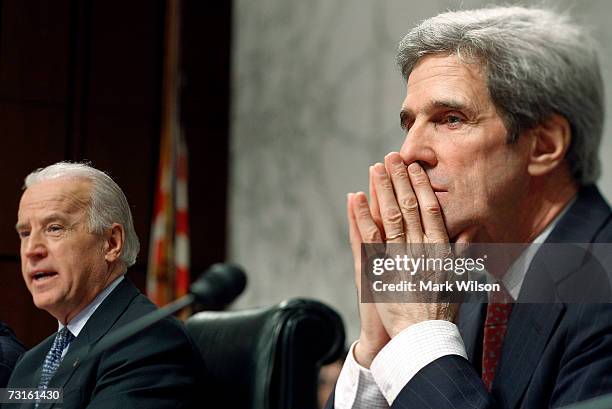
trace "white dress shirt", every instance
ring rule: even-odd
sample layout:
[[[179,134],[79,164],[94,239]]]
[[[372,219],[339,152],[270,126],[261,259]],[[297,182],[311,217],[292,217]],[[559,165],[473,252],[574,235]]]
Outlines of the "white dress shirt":
[[[374,359],[369,370],[358,364],[354,357],[354,348],[358,341],[352,344],[336,385],[334,404],[334,409],[344,409],[389,408],[406,384],[423,368],[437,359],[447,355],[458,355],[467,359],[467,354],[457,326],[452,322],[441,320],[430,320],[421,322],[407,327],[385,345]],[[539,247],[530,245],[512,265],[502,280],[511,296],[517,299],[527,271]],[[563,210],[532,243],[543,244],[560,219],[567,211],[575,199],[567,204]]]
[[[124,278],[123,274],[110,284],[102,291],[81,311],[67,324],[68,330],[74,335],[75,339],[79,334],[95,311],[107,297],[117,286]],[[70,346],[69,344],[62,352],[62,359],[66,354]],[[64,326],[62,323],[58,321],[58,333]]]

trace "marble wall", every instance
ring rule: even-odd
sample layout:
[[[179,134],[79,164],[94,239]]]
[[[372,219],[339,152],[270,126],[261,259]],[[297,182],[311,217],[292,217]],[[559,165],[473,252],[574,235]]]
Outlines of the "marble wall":
[[[229,258],[245,266],[250,278],[248,289],[236,304],[237,308],[265,305],[290,297],[302,296],[320,299],[336,307],[345,319],[350,340],[359,333],[352,265],[345,218],[345,192],[367,189],[367,167],[392,150],[399,150],[404,135],[399,127],[398,114],[406,87],[394,62],[397,43],[408,30],[423,19],[459,5],[457,1],[344,0],[235,0],[232,65],[232,102],[230,164]],[[607,21],[612,5],[605,0],[580,2],[579,7],[570,1],[560,2],[560,8],[569,8],[580,19],[589,23],[602,45],[602,60],[609,89],[612,82],[612,28]],[[608,197],[612,199],[612,164],[607,160],[612,152],[611,129],[608,123],[602,154],[604,174],[600,184]],[[462,8],[479,7],[481,1],[460,1]]]

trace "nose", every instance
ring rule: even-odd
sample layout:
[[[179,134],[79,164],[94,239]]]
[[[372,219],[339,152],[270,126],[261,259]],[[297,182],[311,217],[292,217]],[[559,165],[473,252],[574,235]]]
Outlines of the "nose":
[[[47,247],[43,235],[39,232],[32,231],[27,238],[22,241],[22,256],[32,261],[36,261],[45,258],[47,255]]]
[[[436,166],[438,161],[436,152],[432,138],[433,138],[432,132],[427,129],[427,123],[422,124],[417,121],[413,125],[408,131],[400,151],[400,155],[405,163],[408,164],[415,162],[419,163],[425,170]]]

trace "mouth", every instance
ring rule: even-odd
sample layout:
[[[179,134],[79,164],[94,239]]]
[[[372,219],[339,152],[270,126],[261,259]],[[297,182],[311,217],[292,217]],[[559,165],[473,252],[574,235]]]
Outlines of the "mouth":
[[[35,282],[43,282],[48,280],[58,275],[58,273],[57,272],[47,271],[36,271],[30,275],[32,280]]]

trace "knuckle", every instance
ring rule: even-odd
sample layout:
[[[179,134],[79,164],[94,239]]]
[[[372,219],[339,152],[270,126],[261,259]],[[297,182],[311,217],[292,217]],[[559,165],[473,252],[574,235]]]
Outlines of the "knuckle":
[[[404,167],[404,169],[400,168],[396,168],[392,170],[392,178],[400,181],[404,181],[409,179],[409,178]]]
[[[381,188],[386,189],[392,189],[392,185],[391,181],[387,175],[379,175],[379,184]]]
[[[412,182],[412,184],[416,187],[425,187],[429,185],[429,182],[427,178],[423,176],[416,176]]]
[[[438,257],[441,258],[448,258],[453,256],[453,254],[451,246],[447,243],[442,243],[444,244],[438,245]]]
[[[395,207],[391,207],[384,210],[382,215],[385,221],[389,222],[393,224],[397,224],[401,222],[402,220],[402,215],[399,209]]]
[[[429,180],[426,175],[422,172],[418,173],[420,174],[414,175],[416,174],[411,174],[410,177],[411,182],[412,180],[412,185],[415,186],[421,187],[429,185]]]
[[[357,216],[361,219],[369,218],[370,216],[370,211],[368,207],[366,206],[360,206],[357,210]]]
[[[400,199],[400,206],[403,212],[405,213],[409,213],[409,214],[417,212],[419,206],[416,197],[411,195],[412,196],[407,196]]]
[[[371,228],[366,230],[366,231],[362,233],[362,236],[365,242],[375,242],[379,241],[379,234],[377,230],[373,228]]]

